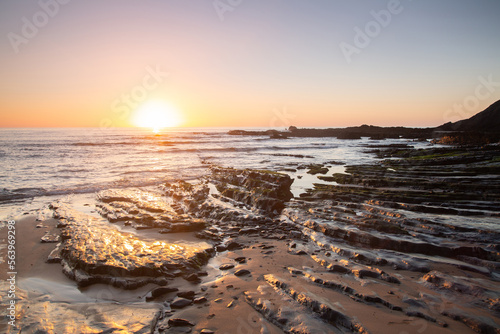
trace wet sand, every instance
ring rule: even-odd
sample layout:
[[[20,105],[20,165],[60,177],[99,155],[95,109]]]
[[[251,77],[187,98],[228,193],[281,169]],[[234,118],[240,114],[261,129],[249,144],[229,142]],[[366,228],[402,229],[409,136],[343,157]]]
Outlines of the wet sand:
[[[57,282],[61,282],[68,283],[73,282],[65,277],[62,271],[52,269],[60,269],[45,263],[48,256],[54,248],[54,244],[48,243],[41,243],[40,240],[46,233],[53,234],[59,234],[59,232],[55,227],[58,221],[54,219],[50,219],[42,221],[36,221],[36,217],[32,215],[27,215],[16,221],[16,269],[19,279],[27,278],[35,276]],[[0,231],[2,240],[6,240],[7,227]],[[0,276],[2,280],[6,279],[6,271],[1,271]],[[37,228],[37,224],[44,227]],[[1,258],[5,258],[4,253]]]

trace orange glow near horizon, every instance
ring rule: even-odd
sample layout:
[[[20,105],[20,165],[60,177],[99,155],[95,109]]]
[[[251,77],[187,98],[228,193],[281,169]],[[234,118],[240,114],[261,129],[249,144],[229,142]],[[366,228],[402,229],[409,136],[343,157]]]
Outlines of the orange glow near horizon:
[[[175,127],[181,125],[182,121],[181,115],[177,108],[172,105],[160,100],[151,100],[140,106],[135,112],[132,119],[132,124],[138,127],[150,128],[157,134],[161,129]]]
[[[304,1],[263,1],[247,6],[236,6],[237,1],[225,1],[224,14],[205,1],[128,1],[90,1],[41,1],[0,1],[0,28],[4,37],[0,43],[0,63],[3,69],[0,84],[0,128],[82,127],[106,129],[136,127],[157,128],[234,128],[253,127],[283,129],[292,125],[299,127],[347,127],[365,124],[380,126],[433,127],[473,116],[500,99],[500,77],[498,32],[500,28],[500,1],[484,1],[480,7],[471,1],[457,1],[452,5],[435,2],[400,4],[405,11],[387,27],[369,13],[385,13],[384,5],[366,1],[324,1],[320,4]],[[146,106],[153,100],[164,101],[169,107]],[[455,17],[470,17],[470,20],[449,20],[451,6]]]

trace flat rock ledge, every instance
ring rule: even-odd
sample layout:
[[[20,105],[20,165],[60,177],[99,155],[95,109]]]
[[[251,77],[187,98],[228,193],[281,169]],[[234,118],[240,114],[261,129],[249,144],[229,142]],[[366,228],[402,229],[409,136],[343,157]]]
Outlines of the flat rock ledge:
[[[154,283],[161,284],[167,278],[178,276],[187,276],[194,273],[209,260],[215,250],[206,243],[206,247],[170,243],[159,241],[154,242],[142,240],[132,235],[128,235],[92,217],[73,211],[64,205],[53,205],[57,217],[62,218],[62,213],[68,223],[61,231],[62,243],[59,248],[59,256],[62,261],[65,274],[82,286],[98,283],[103,283],[125,288],[135,288],[148,283]]]

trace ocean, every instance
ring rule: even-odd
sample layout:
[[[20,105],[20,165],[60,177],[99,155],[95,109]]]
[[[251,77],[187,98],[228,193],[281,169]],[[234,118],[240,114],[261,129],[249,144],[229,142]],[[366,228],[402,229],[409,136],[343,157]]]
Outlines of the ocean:
[[[404,143],[416,146],[425,146],[429,144],[402,139],[377,141],[366,138],[359,140],[340,140],[336,138],[305,138],[271,139],[267,136],[236,136],[228,134],[229,128],[179,128],[154,134],[151,130],[134,128],[116,128],[112,129],[90,128],[28,128],[24,129],[0,129],[0,216],[2,220],[11,219],[25,212],[36,209],[60,197],[77,194],[91,194],[106,189],[153,186],[176,179],[195,180],[204,175],[210,163],[226,167],[261,169],[286,172],[290,169],[301,165],[334,161],[342,164],[332,166],[332,172],[343,171],[343,165],[370,163],[375,159],[374,154],[366,153],[368,145]],[[292,192],[296,195],[319,180],[303,171],[290,175],[295,178]]]

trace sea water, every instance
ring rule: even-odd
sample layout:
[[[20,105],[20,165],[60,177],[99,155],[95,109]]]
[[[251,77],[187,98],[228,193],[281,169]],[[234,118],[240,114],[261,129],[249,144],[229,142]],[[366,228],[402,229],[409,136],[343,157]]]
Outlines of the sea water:
[[[340,165],[332,164],[331,172],[341,172],[344,165],[371,163],[377,158],[369,151],[369,145],[405,143],[415,146],[424,146],[429,144],[400,139],[379,141],[366,138],[358,140],[340,140],[336,138],[304,138],[272,139],[268,136],[237,136],[228,134],[229,128],[181,128],[155,133],[148,129],[128,128],[103,129],[99,128],[27,128],[23,129],[0,129],[0,220],[12,219],[26,211],[47,203],[58,197],[73,194],[92,194],[105,189],[152,186],[177,179],[196,180],[206,174],[210,163],[226,167],[261,169],[286,172],[299,166],[336,161]],[[295,180],[292,191],[296,196],[320,180],[302,171],[290,174]]]

